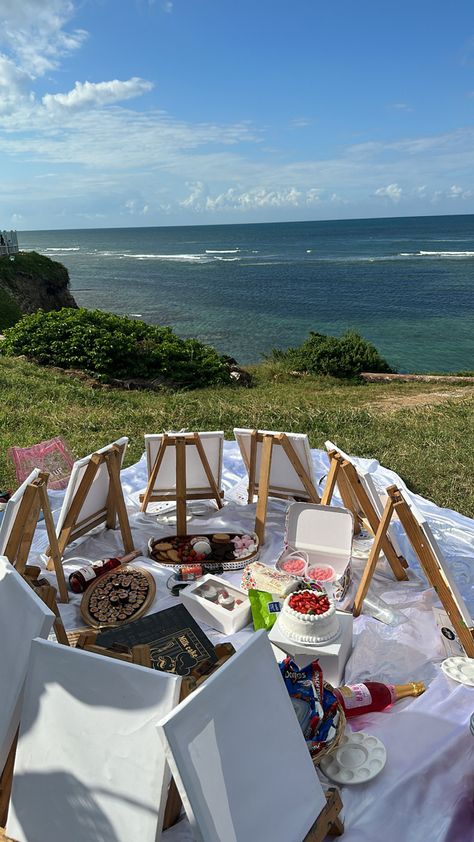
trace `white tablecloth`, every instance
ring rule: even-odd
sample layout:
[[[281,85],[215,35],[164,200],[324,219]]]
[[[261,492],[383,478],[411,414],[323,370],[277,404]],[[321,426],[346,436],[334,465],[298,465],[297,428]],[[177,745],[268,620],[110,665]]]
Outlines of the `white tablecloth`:
[[[390,626],[364,615],[354,620],[354,649],[346,667],[345,683],[354,683],[368,678],[394,683],[424,680],[429,687],[422,697],[401,701],[388,711],[351,720],[350,727],[377,735],[387,747],[387,763],[381,774],[369,783],[342,787],[347,842],[418,842],[471,842],[474,838],[474,738],[469,731],[469,719],[474,710],[474,688],[462,686],[447,678],[439,667],[445,655],[432,611],[437,595],[428,587],[401,528],[399,534],[402,550],[410,563],[409,582],[398,583],[382,563],[370,590],[393,608],[399,624]],[[413,495],[418,506],[427,516],[468,605],[474,614],[474,521]],[[139,512],[138,493],[146,485],[146,466],[144,457],[137,464],[122,471],[122,481],[128,507],[135,546],[144,552],[135,562],[151,571],[157,583],[156,597],[150,611],[163,609],[177,603],[166,588],[170,573],[150,563],[146,555],[147,539],[173,534],[173,525]],[[189,532],[253,530],[256,506],[242,506],[238,501],[244,470],[236,443],[225,442],[223,484],[230,502],[222,509],[189,521]],[[101,529],[67,549],[66,559],[79,556],[93,560],[121,553],[120,533]],[[259,559],[271,565],[282,550],[286,501],[271,500],[269,504],[265,544]],[[404,485],[398,476],[375,463],[359,460],[371,470],[380,489],[394,483]],[[75,596],[60,610],[67,628],[83,626],[79,611],[80,596]],[[165,842],[191,842],[193,835],[186,817],[163,835]],[[228,638],[203,625],[204,630],[215,643],[230,639],[237,649],[252,631],[251,626]],[[312,451],[316,477],[321,480],[327,471],[327,457],[322,451]],[[33,548],[40,553],[47,543],[43,524],[38,525]],[[364,563],[354,558],[354,577],[357,582]],[[55,512],[60,506],[62,493],[50,494]],[[229,580],[239,584],[239,572],[228,576]],[[268,842],[264,840],[249,840],[245,842]],[[281,809],[292,809],[290,803]]]

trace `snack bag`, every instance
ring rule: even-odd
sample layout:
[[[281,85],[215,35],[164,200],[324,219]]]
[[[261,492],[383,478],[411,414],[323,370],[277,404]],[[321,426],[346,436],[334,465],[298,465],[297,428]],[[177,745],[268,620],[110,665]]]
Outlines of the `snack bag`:
[[[254,626],[255,630],[262,628],[268,631],[272,628],[281,609],[281,604],[278,599],[274,599],[271,593],[251,588],[248,592],[248,597],[250,602]]]
[[[289,656],[278,664],[285,684],[291,698],[300,700],[308,706],[309,715],[304,718],[303,732],[310,751],[315,753],[331,743],[336,733],[336,727],[339,717],[338,701],[336,697],[328,688],[324,687],[322,670],[317,660],[302,669]],[[301,724],[302,718],[298,717]]]

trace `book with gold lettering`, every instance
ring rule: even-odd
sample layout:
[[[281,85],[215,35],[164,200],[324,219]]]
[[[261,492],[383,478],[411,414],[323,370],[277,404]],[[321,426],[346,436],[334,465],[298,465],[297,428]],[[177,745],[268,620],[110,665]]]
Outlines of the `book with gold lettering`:
[[[109,648],[125,646],[129,648],[141,644],[149,644],[153,667],[158,670],[169,672],[182,676],[188,676],[194,668],[205,661],[214,664],[217,658],[213,645],[193,618],[184,605],[180,604],[141,618],[116,628],[104,631],[97,638],[97,645]]]

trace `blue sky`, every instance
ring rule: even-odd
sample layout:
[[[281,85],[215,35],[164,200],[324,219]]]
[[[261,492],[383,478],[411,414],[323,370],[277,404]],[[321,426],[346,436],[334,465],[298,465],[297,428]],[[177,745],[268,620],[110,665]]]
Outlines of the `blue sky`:
[[[457,0],[450,9],[444,0],[342,0],[330,3],[313,0],[165,0],[0,0],[0,228],[38,229],[197,224],[474,213],[474,18],[472,0]]]

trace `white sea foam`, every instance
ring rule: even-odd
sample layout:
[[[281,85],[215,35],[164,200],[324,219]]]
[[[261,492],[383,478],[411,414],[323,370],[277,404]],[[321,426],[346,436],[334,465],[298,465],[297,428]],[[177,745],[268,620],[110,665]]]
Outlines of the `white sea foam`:
[[[81,247],[48,247],[43,250],[46,252],[62,252],[79,251]]]
[[[215,256],[214,259],[217,260],[225,262],[230,262],[241,261],[242,258],[238,257],[225,257]]]
[[[400,257],[426,257],[459,258],[474,258],[474,251],[428,251],[420,250],[419,252],[407,253],[400,253]]]
[[[234,248],[236,249],[220,250],[214,250],[206,249],[206,254],[233,254],[238,253],[240,249],[238,248]]]

